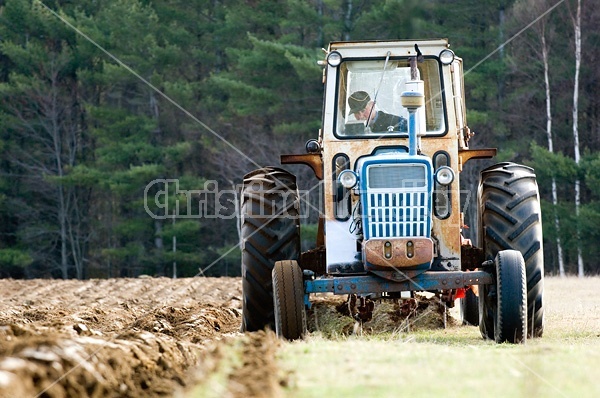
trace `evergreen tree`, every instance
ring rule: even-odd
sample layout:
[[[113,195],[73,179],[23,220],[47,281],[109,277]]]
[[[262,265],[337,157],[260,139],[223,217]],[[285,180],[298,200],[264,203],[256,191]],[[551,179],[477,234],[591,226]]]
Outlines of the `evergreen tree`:
[[[83,277],[94,276],[134,276],[143,272],[168,275],[193,275],[201,268],[211,275],[230,274],[239,255],[237,225],[233,217],[175,218],[149,199],[165,193],[166,205],[199,204],[207,186],[226,191],[219,202],[212,200],[205,211],[233,214],[242,175],[258,166],[277,165],[280,153],[302,153],[305,140],[316,136],[321,123],[322,100],[321,68],[316,64],[329,41],[447,37],[457,55],[464,59],[469,127],[478,134],[470,141],[473,147],[500,146],[498,160],[514,160],[535,166],[542,195],[547,270],[556,262],[554,241],[563,242],[566,273],[576,272],[578,243],[589,272],[595,272],[595,221],[600,213],[596,174],[600,144],[600,102],[594,94],[598,88],[598,34],[595,29],[600,13],[591,2],[581,2],[581,56],[579,108],[577,124],[582,155],[579,167],[571,160],[576,152],[573,143],[574,34],[567,11],[575,9],[575,0],[564,2],[544,18],[550,51],[547,55],[548,84],[544,85],[543,66],[532,48],[528,29],[507,46],[502,46],[537,16],[518,18],[522,0],[423,0],[280,0],[268,1],[212,0],[172,1],[122,0],[51,3],[52,11],[32,0],[7,0],[0,5],[0,149],[3,154],[0,164],[0,272],[31,276]],[[469,162],[460,179],[474,190],[477,172],[486,162]],[[316,183],[307,167],[293,166],[302,188]],[[576,218],[572,183],[579,178],[581,190],[580,216]],[[548,114],[552,115],[553,154],[545,150]],[[151,184],[155,181],[178,180],[178,191],[174,185]],[[546,109],[546,87],[553,94],[550,109]],[[527,0],[537,6],[547,4],[542,0]],[[553,208],[561,229],[554,228]],[[553,203],[553,179],[557,200]],[[581,240],[576,239],[579,222]]]
[[[4,154],[8,161],[5,166],[10,172],[11,198],[3,203],[10,206],[18,224],[15,233],[19,238],[18,242],[28,246],[35,265],[48,274],[65,278],[73,276],[81,279],[84,275],[88,215],[85,202],[89,193],[86,189],[67,184],[63,181],[68,172],[86,157],[85,136],[81,123],[81,105],[79,101],[79,87],[76,76],[78,57],[72,32],[67,31],[63,24],[39,6],[23,0],[10,0],[2,12],[1,34],[4,40],[0,45],[0,49],[11,69],[0,87],[5,139]]]

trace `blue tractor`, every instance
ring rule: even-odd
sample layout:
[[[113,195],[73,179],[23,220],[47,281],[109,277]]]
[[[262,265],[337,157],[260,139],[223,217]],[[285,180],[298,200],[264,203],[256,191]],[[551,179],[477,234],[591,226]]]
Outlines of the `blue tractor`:
[[[311,293],[328,293],[351,296],[358,300],[360,310],[367,320],[372,307],[368,304],[371,299],[405,298],[419,291],[434,293],[448,308],[460,299],[465,323],[479,325],[482,336],[499,342],[521,343],[530,337],[541,337],[544,326],[543,287],[544,280],[540,199],[533,169],[513,163],[500,163],[481,171],[478,191],[472,195],[460,189],[459,177],[465,163],[473,159],[493,158],[496,149],[471,149],[468,144],[472,134],[466,123],[462,62],[449,48],[447,39],[412,41],[332,42],[321,62],[325,89],[322,126],[318,138],[306,143],[306,153],[281,156],[284,164],[305,164],[312,168],[323,192],[316,249],[300,252],[300,199],[295,177],[279,167],[265,167],[245,175],[241,203],[243,304],[242,331],[253,331],[270,327],[285,339],[301,339],[306,332],[306,310],[311,304]],[[463,236],[464,220],[463,207],[471,203],[478,208],[478,245]]]

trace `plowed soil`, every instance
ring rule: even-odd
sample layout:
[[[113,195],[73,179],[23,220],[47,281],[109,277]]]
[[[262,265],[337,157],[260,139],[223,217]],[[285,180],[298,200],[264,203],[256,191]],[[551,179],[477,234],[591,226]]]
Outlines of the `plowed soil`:
[[[0,280],[0,397],[129,397],[172,396],[176,389],[187,384],[189,370],[199,364],[210,343],[225,336],[238,334],[241,310],[241,284],[238,278],[199,278],[187,279],[144,278],[77,281],[35,280]]]
[[[42,280],[0,280],[0,397],[124,397],[195,396],[194,386],[208,385],[214,396],[245,397],[271,397],[280,395],[281,386],[286,386],[286,376],[278,373],[275,355],[279,342],[273,332],[241,334],[241,280],[237,278],[190,278],[186,279],[140,278],[78,281]],[[329,336],[408,330],[413,327],[443,327],[446,321],[434,299],[419,298],[403,302],[377,303],[370,320],[359,322],[360,302],[344,302],[345,296],[316,296],[308,321],[309,330]]]

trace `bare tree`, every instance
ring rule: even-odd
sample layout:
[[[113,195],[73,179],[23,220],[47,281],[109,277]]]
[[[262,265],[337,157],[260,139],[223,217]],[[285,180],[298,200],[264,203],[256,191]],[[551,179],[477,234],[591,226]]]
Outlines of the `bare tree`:
[[[353,1],[351,0],[347,0],[346,4],[345,2],[346,7],[346,11],[344,17],[344,21],[343,40],[347,41],[351,39],[351,34],[353,26],[353,17],[352,19],[353,11]]]
[[[545,26],[544,21],[540,21],[540,33],[542,56],[542,60],[544,71],[545,94],[546,102],[546,130],[548,145],[548,150],[550,153],[554,153],[553,145],[552,126],[551,93],[551,89],[549,75],[549,47],[546,41]],[[565,277],[565,271],[560,233],[560,221],[556,210],[558,204],[558,200],[556,179],[553,175],[552,180],[552,200],[554,211],[554,221],[557,234],[556,237],[556,242],[558,255],[559,273],[561,277]]]
[[[549,73],[549,55],[550,47],[546,39],[547,35],[546,30],[546,18],[539,21],[536,31],[540,37],[541,47],[541,55],[544,72],[545,98],[546,104],[546,130],[548,149],[549,153],[554,153],[553,143],[552,122],[551,93],[551,89]],[[558,255],[559,273],[561,277],[565,277],[565,271],[560,233],[560,221],[556,211],[558,202],[556,178],[552,176],[552,199],[554,211],[554,221],[557,234],[556,237],[556,242]],[[547,6],[546,1],[542,1],[544,8]]]
[[[22,145],[9,149],[10,160],[19,172],[27,200],[21,206],[22,212],[18,215],[25,227],[22,236],[36,255],[38,262],[54,264],[60,271],[63,278],[68,278],[70,269],[74,269],[76,278],[84,278],[84,253],[88,238],[85,232],[85,207],[80,203],[85,192],[75,185],[66,181],[68,171],[74,167],[82,149],[79,108],[77,104],[76,84],[74,80],[67,77],[71,53],[64,48],[61,52],[50,52],[31,67],[31,76],[14,75],[3,91],[6,102],[4,108],[11,116],[11,130]]]
[[[579,79],[581,63],[581,0],[577,0],[576,16],[572,16],[572,20],[574,29],[575,51],[575,71],[573,95],[573,128],[574,150],[574,159],[576,164],[579,165],[580,161],[579,135],[578,126],[579,86]],[[581,186],[578,176],[575,182],[575,204],[577,223],[577,229],[578,277],[584,277],[584,266],[581,249],[579,221],[581,194]]]

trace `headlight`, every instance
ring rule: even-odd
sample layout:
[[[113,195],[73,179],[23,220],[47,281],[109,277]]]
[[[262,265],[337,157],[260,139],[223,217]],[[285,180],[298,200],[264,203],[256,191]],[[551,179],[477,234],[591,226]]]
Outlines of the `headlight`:
[[[358,181],[358,177],[356,173],[354,171],[350,170],[343,170],[339,175],[338,179],[342,186],[347,189],[350,189],[356,186]]]
[[[442,64],[447,65],[451,64],[453,62],[455,55],[452,50],[446,49],[445,49],[440,52],[439,57],[440,60]]]
[[[321,147],[319,143],[316,139],[311,139],[306,142],[305,147],[307,153],[317,153],[321,151]]]
[[[342,57],[340,53],[336,51],[332,51],[334,52],[329,53],[327,57],[327,61],[330,66],[335,67],[339,66],[342,60]]]
[[[447,166],[443,166],[436,170],[435,177],[437,182],[442,185],[449,185],[453,182],[454,178],[454,173],[452,169]]]

